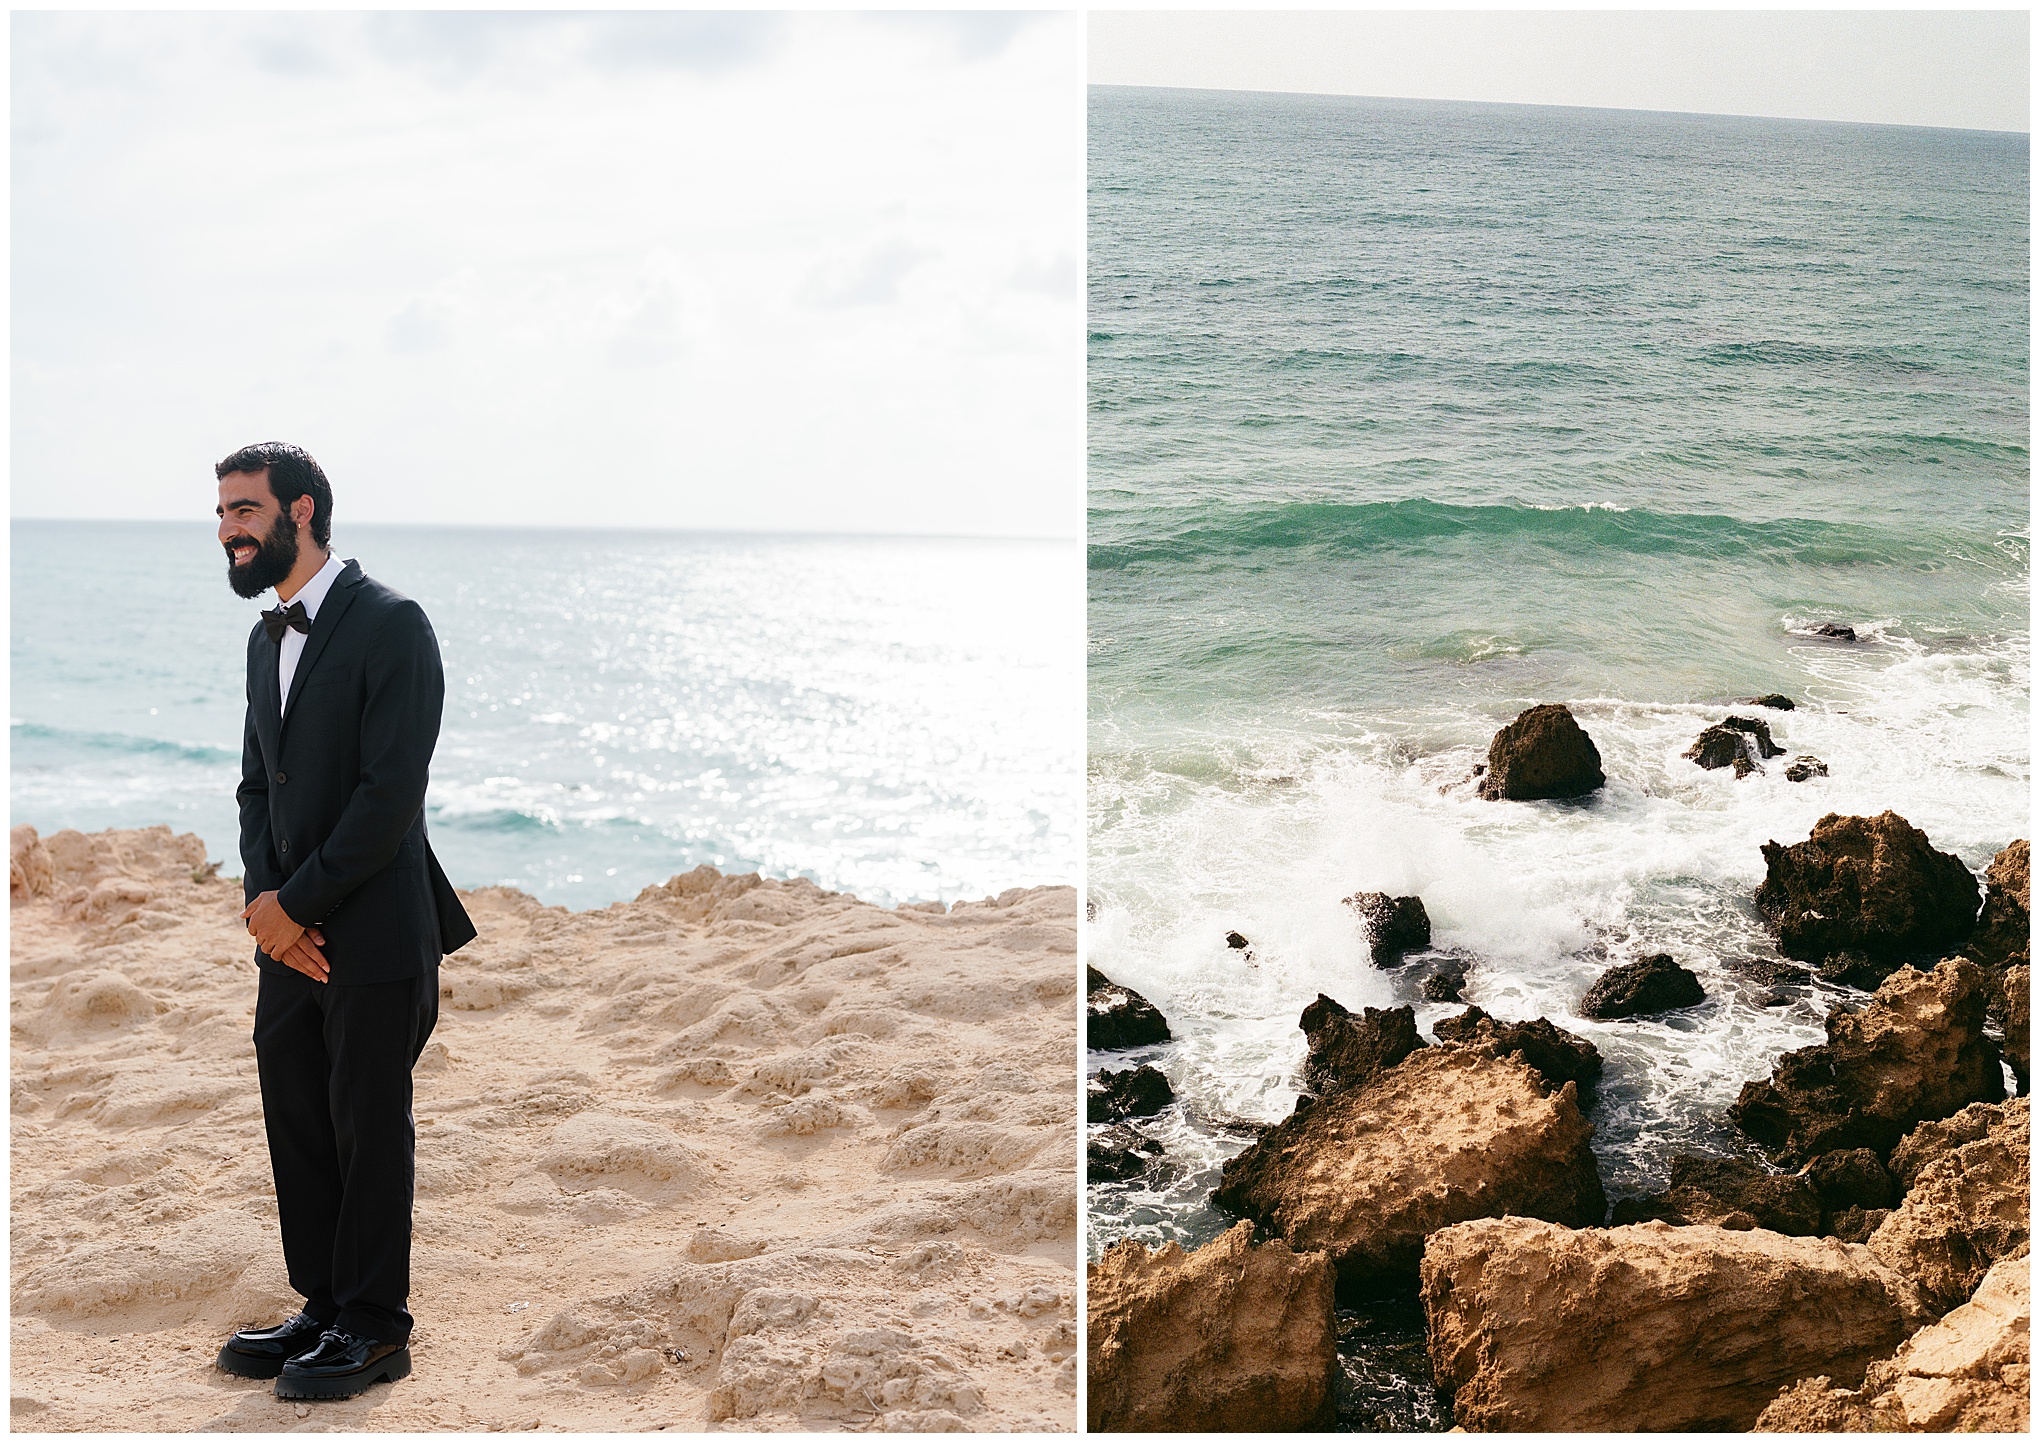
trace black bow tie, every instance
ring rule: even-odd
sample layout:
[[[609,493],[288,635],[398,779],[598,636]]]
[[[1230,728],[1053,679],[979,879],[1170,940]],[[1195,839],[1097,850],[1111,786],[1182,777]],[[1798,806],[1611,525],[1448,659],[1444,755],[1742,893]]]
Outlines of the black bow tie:
[[[302,603],[294,602],[287,608],[280,607],[262,612],[261,616],[268,638],[279,645],[286,628],[293,628],[301,633],[309,634],[311,621]]]

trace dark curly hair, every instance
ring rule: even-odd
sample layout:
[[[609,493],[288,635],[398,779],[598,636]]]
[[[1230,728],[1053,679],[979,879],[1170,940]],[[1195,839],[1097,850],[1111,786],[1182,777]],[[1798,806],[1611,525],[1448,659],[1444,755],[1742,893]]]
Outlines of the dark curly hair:
[[[314,542],[323,549],[329,545],[332,502],[331,487],[322,469],[309,453],[299,447],[282,442],[267,442],[241,447],[216,465],[216,479],[234,473],[266,472],[271,492],[286,511],[301,496],[310,495],[315,502],[310,527]]]

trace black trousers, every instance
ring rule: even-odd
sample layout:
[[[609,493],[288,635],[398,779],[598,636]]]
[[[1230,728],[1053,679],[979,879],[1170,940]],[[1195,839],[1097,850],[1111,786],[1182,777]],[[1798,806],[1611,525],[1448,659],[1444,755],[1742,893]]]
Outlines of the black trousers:
[[[304,1312],[321,1322],[379,1342],[403,1342],[413,1327],[407,1304],[415,1165],[412,1068],[437,1022],[439,990],[436,966],[420,978],[352,986],[317,983],[297,972],[261,970],[253,1035],[289,1282],[306,1300]]]

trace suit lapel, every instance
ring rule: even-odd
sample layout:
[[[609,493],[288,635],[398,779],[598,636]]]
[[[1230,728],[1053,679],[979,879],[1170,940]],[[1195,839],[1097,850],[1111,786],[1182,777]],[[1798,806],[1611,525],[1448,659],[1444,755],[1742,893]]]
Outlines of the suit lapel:
[[[281,724],[279,689],[279,643],[272,642],[259,649],[255,666],[256,674],[251,683],[251,695],[255,727],[267,757],[273,759],[278,755]]]
[[[293,706],[324,649],[354,598],[354,589],[363,578],[358,562],[350,559],[334,582],[318,611],[293,674],[289,694],[283,706],[281,723],[287,723]]]

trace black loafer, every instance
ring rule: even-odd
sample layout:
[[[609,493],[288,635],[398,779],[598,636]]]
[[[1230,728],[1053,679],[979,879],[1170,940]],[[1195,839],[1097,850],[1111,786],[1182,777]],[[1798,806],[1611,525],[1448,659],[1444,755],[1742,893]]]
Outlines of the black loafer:
[[[358,1395],[380,1380],[394,1382],[412,1372],[408,1344],[374,1342],[334,1328],[325,1329],[314,1348],[287,1361],[276,1378],[275,1396],[287,1399],[342,1399]]]
[[[231,1374],[248,1378],[267,1379],[277,1377],[288,1360],[315,1347],[327,1326],[301,1312],[282,1324],[271,1328],[242,1330],[231,1336],[218,1355],[217,1367]]]

